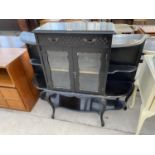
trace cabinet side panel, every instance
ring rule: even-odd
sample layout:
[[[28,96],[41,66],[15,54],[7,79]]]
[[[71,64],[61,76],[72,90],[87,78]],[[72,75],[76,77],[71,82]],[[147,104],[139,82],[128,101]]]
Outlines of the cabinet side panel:
[[[8,66],[8,71],[10,74],[14,82],[18,92],[20,95],[25,107],[27,111],[30,111],[35,103],[36,101],[36,100],[33,95],[31,88],[30,83],[28,80],[27,75],[25,72],[25,70],[23,66],[23,63],[22,63],[20,58],[17,59]]]
[[[20,58],[21,60],[22,66],[23,64],[24,71],[26,76],[25,77],[27,80],[31,89],[31,91],[33,94],[34,101],[36,102],[39,96],[39,92],[35,86],[34,86],[32,81],[35,75],[31,64],[30,63],[30,59],[28,53],[29,52],[25,52]]]

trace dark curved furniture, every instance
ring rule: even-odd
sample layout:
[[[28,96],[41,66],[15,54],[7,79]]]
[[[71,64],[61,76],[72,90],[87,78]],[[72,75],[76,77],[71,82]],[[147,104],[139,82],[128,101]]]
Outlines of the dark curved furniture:
[[[92,35],[85,33],[85,30],[82,34],[75,32],[71,35],[71,32],[64,33],[55,33],[49,30],[47,31],[39,28],[37,32],[36,28],[37,44],[36,42],[34,34],[25,32],[21,33],[21,38],[28,46],[31,59],[31,63],[33,67],[36,74],[36,78],[34,81],[36,85],[41,90],[41,97],[47,100],[50,104],[53,110],[52,118],[54,118],[55,108],[60,106],[64,107],[68,107],[71,109],[85,111],[95,111],[99,113],[101,121],[101,125],[104,126],[103,115],[104,111],[110,109],[117,109],[126,108],[126,104],[119,101],[119,97],[126,96],[126,102],[131,93],[133,89],[133,84],[138,65],[140,61],[146,37],[145,35],[114,35],[113,38],[111,47],[111,55],[109,49],[107,50],[104,49],[103,52],[107,52],[110,54],[110,58],[108,55],[108,61],[110,60],[109,68],[107,73],[105,67],[109,64],[102,63],[100,82],[104,79],[105,83],[106,76],[103,76],[103,72],[107,74],[106,88],[107,89],[100,89],[97,93],[92,90],[92,92],[84,91],[79,91],[79,70],[80,62],[84,64],[85,61],[82,60],[78,61],[78,59],[89,55],[89,52],[93,53],[101,51],[96,49],[102,49],[106,44],[103,47],[102,44],[103,40],[101,35],[95,35],[96,40],[93,39],[96,32]],[[68,91],[64,89],[60,88],[54,88],[55,84],[51,82],[63,82],[63,80],[59,80],[59,78],[52,79],[51,75],[57,73],[55,72],[59,70],[52,71],[52,62],[50,65],[50,60],[56,63],[52,58],[56,58],[58,55],[56,53],[64,54],[60,50],[68,51],[68,61],[73,65],[69,68],[70,74],[71,83],[73,87]],[[83,85],[87,82],[89,82],[89,71],[87,77],[82,77],[86,79]],[[103,36],[109,40],[108,34],[104,34]],[[86,51],[87,55],[83,55],[80,57],[79,53],[82,54]],[[92,87],[94,83],[90,81],[91,88]],[[81,74],[85,74],[83,69]],[[104,87],[104,82],[100,84],[103,86]],[[73,106],[73,100],[75,104]],[[94,76],[95,71],[92,75]],[[110,99],[112,96],[113,100]],[[93,49],[95,51],[90,51]],[[83,102],[80,100],[83,99]],[[58,26],[62,26],[61,24]],[[81,44],[81,48],[79,48]],[[107,57],[103,57],[104,59]],[[98,100],[95,98],[99,98]]]
[[[112,23],[107,23],[103,22],[99,23],[93,23],[75,22],[73,23],[54,23],[46,24],[34,30],[35,35],[30,33],[22,33],[21,38],[24,42],[28,44],[30,57],[31,57],[31,63],[36,73],[36,79],[38,80],[33,80],[37,86],[41,91],[41,97],[48,101],[52,108],[53,112],[51,117],[54,118],[55,111],[56,107],[60,106],[65,107],[76,110],[85,111],[94,111],[99,113],[100,118],[101,122],[101,126],[104,126],[103,115],[106,108],[106,101],[104,98],[106,82],[109,60],[109,56],[111,48],[112,36],[114,32]],[[39,77],[41,74],[41,70],[45,78],[45,87],[39,86],[43,84],[42,83]],[[34,50],[35,46],[37,47],[37,51]],[[36,36],[36,43],[34,40]],[[71,104],[67,104],[68,101]],[[59,99],[56,101],[57,97]]]
[[[146,39],[146,35],[134,34],[122,34],[120,35],[115,35],[113,36],[111,53],[110,60],[109,70],[107,80],[106,88],[106,92],[107,96],[113,96],[117,98],[119,98],[123,96],[125,96],[125,102],[127,101],[129,97],[132,92],[134,84],[134,80],[138,65],[141,61],[142,51],[143,53],[143,47]],[[126,105],[123,106],[126,107]]]
[[[120,65],[137,66],[140,60],[142,53],[144,44],[146,39],[146,35],[140,34],[123,34],[119,35],[115,35],[113,36],[112,45],[110,60],[110,64]]]
[[[39,89],[42,88],[47,88],[46,83],[43,71],[41,64],[41,62],[38,50],[38,46],[36,42],[36,39],[34,33],[30,32],[21,32],[20,36],[19,36],[21,41],[25,43],[27,47],[30,58],[30,63],[32,64],[35,75],[35,79],[34,77],[33,82]]]

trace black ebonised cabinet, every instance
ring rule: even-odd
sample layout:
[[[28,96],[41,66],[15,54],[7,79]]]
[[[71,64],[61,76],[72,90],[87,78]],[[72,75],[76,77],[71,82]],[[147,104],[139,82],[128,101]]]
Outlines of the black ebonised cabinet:
[[[42,69],[46,82],[45,87],[41,87],[41,82],[39,82],[39,77],[37,81],[39,89],[43,90],[41,93],[41,97],[47,100],[50,104],[53,110],[52,117],[54,119],[55,109],[56,107],[61,106],[70,107],[68,108],[77,110],[86,111],[95,111],[99,113],[101,121],[101,125],[104,126],[103,115],[106,108],[105,106],[106,104],[104,97],[108,70],[109,60],[111,49],[112,36],[114,32],[114,25],[111,23],[99,22],[101,23],[92,22],[94,23],[80,22],[66,23],[60,22],[62,23],[48,23],[34,30],[35,36],[37,41],[36,44],[38,48],[39,57],[32,61],[39,62],[33,64],[36,66],[36,70]]]
[[[34,30],[35,35],[39,46],[39,52],[42,64],[44,70],[44,74],[46,78],[47,89],[53,90],[82,93],[93,94],[97,94],[104,95],[105,93],[106,80],[107,76],[107,71],[109,62],[109,58],[111,49],[112,35],[114,32],[114,28],[112,23],[107,23],[103,22],[99,23],[92,23],[75,22],[71,23],[49,23],[42,26]]]
[[[48,89],[64,91],[69,91],[81,93],[88,93],[104,95],[106,82],[107,72],[109,62],[109,58],[111,47],[112,34],[100,34],[96,35],[92,34],[52,34],[48,35],[44,34],[37,34],[37,38],[40,45],[40,54],[42,61],[44,65],[45,74],[47,82]]]
[[[110,109],[119,109],[123,108],[126,109],[126,103],[118,101],[120,96],[126,96],[126,102],[132,90],[137,66],[140,60],[145,40],[145,36],[129,35],[117,35],[113,37],[113,44],[111,44],[114,31],[113,24],[101,23],[77,23],[53,23],[44,25],[34,30],[35,35],[37,42],[35,43],[39,50],[34,53],[36,54],[30,52],[31,62],[37,75],[36,78],[38,88],[42,90],[41,94],[50,104],[53,110],[52,117],[54,119],[55,108],[59,106],[66,107],[72,109],[84,111],[97,111],[100,116],[102,126],[104,125],[103,116],[104,111]]]

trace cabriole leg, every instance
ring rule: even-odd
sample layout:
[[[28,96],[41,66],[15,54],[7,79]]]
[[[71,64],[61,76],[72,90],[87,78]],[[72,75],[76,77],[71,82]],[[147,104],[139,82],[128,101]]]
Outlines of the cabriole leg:
[[[51,99],[52,97],[52,95],[49,95],[48,97],[48,101],[52,108],[53,112],[51,118],[54,119],[55,113],[55,108],[54,104]]]
[[[102,128],[105,124],[103,119],[103,115],[106,109],[106,105],[105,105],[104,101],[101,100],[100,104],[101,104],[100,118],[101,122],[101,124]]]

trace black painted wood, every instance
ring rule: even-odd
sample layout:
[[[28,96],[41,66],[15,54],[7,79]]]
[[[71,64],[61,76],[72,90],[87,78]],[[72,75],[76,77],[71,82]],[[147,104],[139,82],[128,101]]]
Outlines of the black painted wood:
[[[68,53],[68,57],[69,71],[71,83],[71,88],[67,90],[69,91],[85,93],[91,93],[100,94],[104,95],[105,91],[105,86],[108,67],[109,62],[109,58],[111,46],[112,34],[105,34],[99,35],[101,42],[101,44],[99,40],[99,43],[96,38],[99,38],[97,37],[96,36],[95,41],[93,40],[94,38],[89,39],[91,40],[82,40],[90,37],[90,34],[83,34],[77,35],[76,33],[76,38],[72,33],[73,39],[74,37],[72,44],[68,45],[69,40],[67,41],[62,39],[69,37],[69,38],[72,36],[64,34],[65,37],[61,36],[63,38],[61,38],[59,43],[57,43],[57,41],[52,42],[52,44],[44,44],[45,42],[43,38],[43,43],[40,45],[42,50],[40,52],[40,56],[41,54],[43,59],[42,59],[45,70],[45,75],[48,80],[48,89],[58,90],[63,91],[61,90],[67,91],[66,89],[60,88],[55,88],[54,85],[54,81],[53,83],[51,68],[52,68],[51,63],[49,59],[50,55],[48,54],[52,53],[51,54],[55,52],[62,54],[61,52],[63,51]],[[97,54],[100,54],[100,59],[98,60],[89,60],[91,61],[100,61],[100,68],[98,72],[96,74],[98,77],[98,90],[94,91],[84,90],[80,90],[79,87],[79,77],[80,79],[79,72],[80,74],[79,67],[79,60],[78,55],[79,53],[83,53],[88,56],[94,54],[95,58]],[[88,79],[92,77],[93,79],[93,77],[89,72],[88,74],[84,74],[88,76]],[[58,37],[54,34],[55,38],[60,38],[58,34]],[[88,86],[92,84],[93,83],[88,83]],[[60,63],[59,61],[60,64],[63,63],[63,59]],[[40,39],[42,35],[39,34]],[[87,56],[85,61],[90,61],[88,60],[87,60]],[[81,45],[80,47],[80,43],[81,41]],[[62,65],[62,69],[63,71],[63,67]],[[42,39],[39,40],[42,41]],[[87,77],[82,77],[85,78]]]
[[[110,23],[102,22],[51,22],[53,23],[48,23],[37,28],[32,32],[37,33],[47,34],[52,33],[63,33],[74,34],[78,33],[91,34],[113,34],[115,32],[115,28],[114,24],[109,22]]]
[[[96,111],[100,114],[101,124],[104,127],[103,115],[105,108],[105,102],[103,103],[101,98],[105,95],[105,90],[109,60],[111,48],[112,36],[114,32],[114,28],[112,23],[106,23],[103,22],[99,23],[58,23],[46,24],[34,30],[37,42],[42,67],[44,71],[44,75],[46,78],[47,85],[47,89],[44,89],[45,93],[43,93],[43,96],[46,96],[46,99],[50,104],[53,110],[52,118],[54,118],[55,110],[56,106],[61,106],[67,107],[72,109],[86,111],[94,111],[94,105],[98,105]],[[69,72],[70,84],[70,88],[66,89],[67,88],[56,87],[54,81],[58,80],[63,84],[67,82],[65,78],[59,79],[62,75],[58,75],[56,79],[53,75],[54,74],[54,66],[57,72]],[[57,94],[62,93],[60,100],[58,105],[57,105],[52,101],[53,95],[53,90]],[[84,95],[86,100],[82,105],[77,97],[79,93]],[[60,53],[65,57],[58,59],[56,63],[55,60]],[[80,66],[81,64],[85,65],[86,70],[80,70]],[[66,97],[68,94],[73,95],[70,99],[70,103],[68,106],[69,98]],[[94,62],[94,70],[89,70],[89,69]],[[97,104],[93,103],[94,99],[98,99]],[[65,66],[68,62],[68,67],[66,70]],[[92,103],[86,102],[91,99]],[[62,67],[56,67],[62,64]],[[83,83],[79,82],[83,79]],[[93,98],[90,98],[91,94],[92,94]],[[99,84],[97,86],[96,80]],[[63,62],[68,61],[66,64]],[[98,95],[102,95],[98,98]],[[96,64],[99,62],[101,64]],[[95,76],[95,81],[93,80]]]

